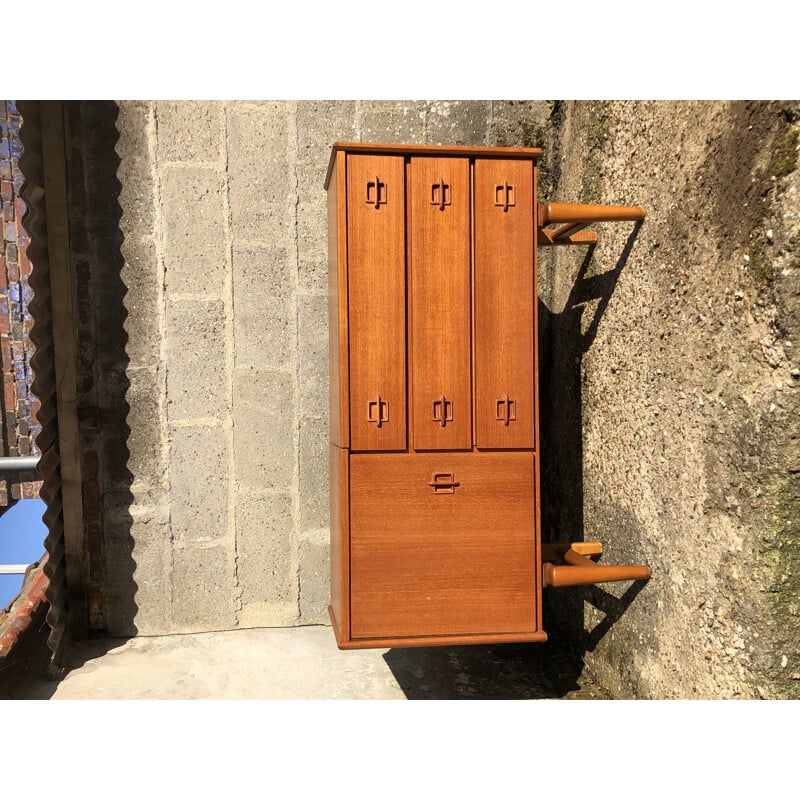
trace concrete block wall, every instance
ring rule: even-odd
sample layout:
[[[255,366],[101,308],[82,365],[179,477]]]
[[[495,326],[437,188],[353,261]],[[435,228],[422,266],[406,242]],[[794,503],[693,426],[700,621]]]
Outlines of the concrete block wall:
[[[328,623],[328,412],[326,199],[323,184],[332,141],[354,140],[546,146],[539,184],[542,199],[645,205],[649,217],[633,239],[629,226],[600,225],[600,242],[587,263],[582,247],[543,254],[540,267],[543,530],[546,537],[600,539],[606,563],[647,561],[654,577],[644,588],[614,585],[549,593],[547,627],[564,631],[616,697],[797,697],[800,690],[800,651],[797,640],[800,548],[798,301],[798,107],[781,103],[708,103],[350,102],[139,102],[70,104],[70,224],[80,320],[79,397],[91,624],[117,635]]]
[[[117,635],[328,623],[328,361],[326,196],[323,186],[332,143],[336,140],[537,145],[550,110],[539,102],[311,102],[185,102],[120,102],[116,119],[122,266],[119,273],[124,286],[126,449],[105,461],[106,630]],[[114,500],[114,473],[130,494],[125,504]]]

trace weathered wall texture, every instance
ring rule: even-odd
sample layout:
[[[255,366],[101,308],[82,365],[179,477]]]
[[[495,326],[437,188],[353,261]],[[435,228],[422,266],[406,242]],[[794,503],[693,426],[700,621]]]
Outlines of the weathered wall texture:
[[[328,523],[327,244],[324,181],[332,141],[348,140],[545,146],[540,188],[544,199],[645,205],[645,224],[602,224],[596,249],[568,248],[543,254],[540,273],[543,528],[547,538],[601,540],[606,563],[649,563],[654,575],[648,584],[549,590],[547,624],[566,630],[605,684],[620,697],[784,697],[800,692],[800,486],[800,305],[797,107],[764,103],[632,103],[368,102],[76,103],[71,112],[71,223],[78,292],[84,489],[90,563],[92,625],[115,635],[328,623]]]
[[[796,169],[799,106],[769,103],[564,103],[557,110],[558,168],[553,199],[644,205],[648,216],[638,233],[628,224],[604,225],[590,264],[582,265],[583,252],[562,251],[547,258],[542,290],[547,322],[544,396],[546,484],[552,490],[547,516],[549,532],[604,542],[606,563],[647,562],[654,576],[642,590],[622,584],[562,591],[550,598],[550,613],[587,649],[586,660],[616,695],[665,698],[800,697],[800,230],[800,177]]]
[[[456,102],[353,102],[123,102],[111,109],[84,105],[80,119],[110,116],[119,136],[97,140],[98,124],[75,123],[77,163],[113,165],[118,182],[108,201],[87,213],[112,249],[90,259],[98,347],[85,397],[83,436],[95,451],[104,533],[94,552],[102,551],[107,574],[102,600],[108,630],[112,635],[328,623],[328,406],[326,173],[331,145],[336,140],[536,145],[549,111],[544,103]],[[101,189],[85,169],[89,197]],[[113,253],[114,224],[121,235]]]

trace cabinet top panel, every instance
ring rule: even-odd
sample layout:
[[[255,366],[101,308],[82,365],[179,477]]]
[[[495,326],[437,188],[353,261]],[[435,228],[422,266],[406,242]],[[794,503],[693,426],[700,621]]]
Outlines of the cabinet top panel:
[[[325,186],[327,190],[333,170],[337,153],[341,151],[348,153],[400,155],[409,156],[449,156],[514,159],[538,160],[542,154],[542,148],[502,147],[454,145],[375,143],[359,142],[335,142],[332,146],[332,151],[328,170],[325,181]]]

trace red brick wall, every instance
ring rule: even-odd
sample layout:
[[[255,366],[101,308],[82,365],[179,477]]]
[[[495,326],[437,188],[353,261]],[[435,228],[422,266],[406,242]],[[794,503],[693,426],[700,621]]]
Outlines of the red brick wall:
[[[9,456],[38,454],[35,444],[35,437],[40,429],[36,414],[40,405],[30,390],[32,379],[30,359],[34,350],[28,339],[32,323],[28,308],[32,293],[28,283],[31,266],[26,254],[28,237],[22,225],[25,206],[19,195],[23,180],[18,164],[22,149],[19,137],[21,118],[13,101],[0,101],[0,185],[2,197],[2,248],[0,252],[0,364],[2,371],[2,416],[0,420],[0,455]],[[38,497],[40,481],[21,482],[11,476],[0,474],[0,510],[17,499]],[[36,473],[26,473],[22,478],[34,478]]]

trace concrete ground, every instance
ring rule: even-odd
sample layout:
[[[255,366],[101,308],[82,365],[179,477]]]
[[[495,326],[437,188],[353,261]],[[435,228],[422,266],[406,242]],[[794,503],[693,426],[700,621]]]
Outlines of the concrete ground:
[[[338,651],[330,628],[322,625],[290,628],[252,629],[184,635],[95,640],[74,645],[69,652],[69,669],[57,681],[45,678],[47,655],[42,637],[23,646],[14,661],[13,652],[0,672],[0,699],[544,699],[548,698],[597,699],[608,697],[559,643],[395,649],[386,650]]]

